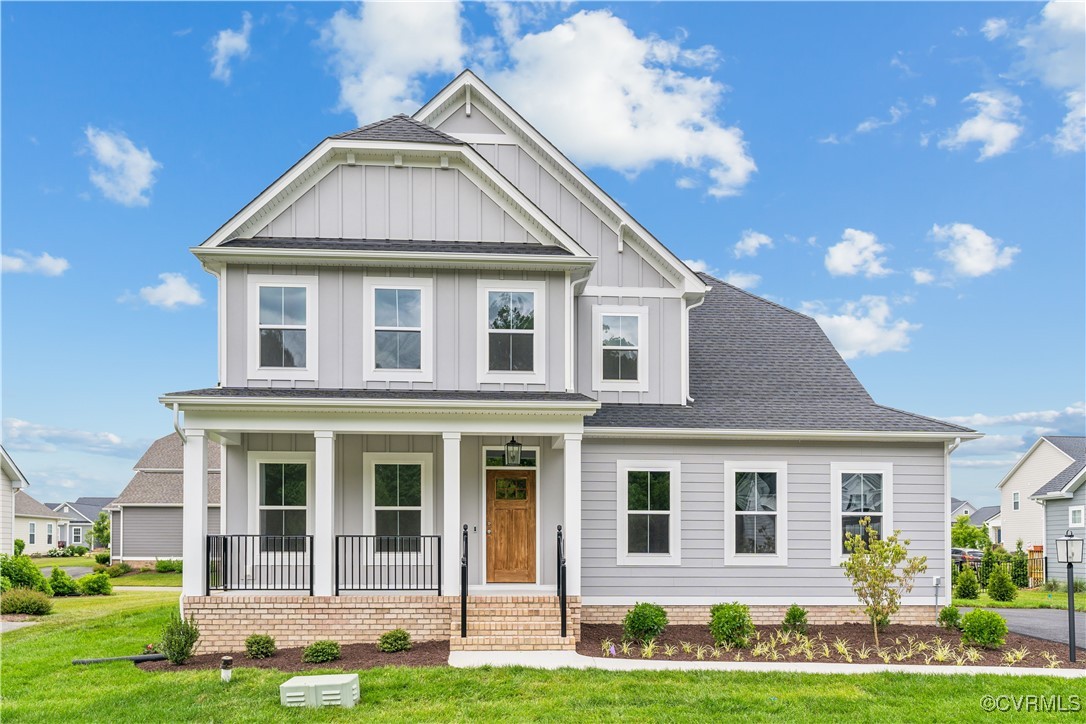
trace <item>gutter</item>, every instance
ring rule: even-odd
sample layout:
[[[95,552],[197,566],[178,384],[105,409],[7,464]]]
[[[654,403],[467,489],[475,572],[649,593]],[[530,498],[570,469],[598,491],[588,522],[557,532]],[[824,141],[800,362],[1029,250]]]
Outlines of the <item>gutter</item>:
[[[662,438],[716,440],[771,440],[790,439],[813,440],[867,440],[892,442],[925,441],[933,442],[953,440],[959,441],[982,438],[982,433],[899,432],[877,431],[818,430],[754,430],[687,428],[618,428],[586,427],[583,434],[587,438],[636,438],[647,439]]]
[[[187,443],[187,438],[180,426],[180,403],[174,401],[173,406],[174,418],[173,426],[175,431],[181,439],[183,443]],[[165,399],[160,397],[160,399],[165,405]]]
[[[594,400],[570,402],[525,401],[521,400],[499,401],[445,400],[405,400],[370,398],[366,399],[322,398],[278,398],[194,396],[174,397],[166,396],[158,398],[161,404],[173,407],[175,414],[175,430],[185,439],[177,421],[179,408],[183,405],[189,408],[242,408],[251,407],[262,408],[287,406],[292,408],[303,407],[331,409],[344,409],[373,408],[411,412],[422,410],[455,411],[461,410],[506,411],[524,414],[539,412],[559,413],[596,412],[602,404]]]

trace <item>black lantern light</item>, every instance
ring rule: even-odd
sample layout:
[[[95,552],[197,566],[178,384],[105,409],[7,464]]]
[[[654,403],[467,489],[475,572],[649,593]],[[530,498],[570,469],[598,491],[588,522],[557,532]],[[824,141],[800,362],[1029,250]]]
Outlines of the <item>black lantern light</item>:
[[[521,454],[523,445],[512,436],[505,446],[505,464],[511,466],[519,466],[521,463]]]
[[[1068,530],[1064,536],[1055,540],[1058,563],[1067,563],[1068,613],[1069,641],[1069,659],[1072,663],[1076,662],[1076,649],[1073,564],[1078,563],[1083,563],[1085,539],[1081,538],[1076,538],[1072,530]]]

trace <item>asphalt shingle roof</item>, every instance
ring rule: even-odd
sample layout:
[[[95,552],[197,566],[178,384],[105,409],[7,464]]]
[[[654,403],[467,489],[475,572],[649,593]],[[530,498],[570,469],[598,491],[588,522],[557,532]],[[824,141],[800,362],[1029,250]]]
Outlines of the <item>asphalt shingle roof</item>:
[[[133,506],[152,504],[161,505],[181,505],[183,501],[183,447],[180,437],[174,432],[155,441],[135,465],[136,474],[117,498],[112,501],[114,506],[128,505]],[[208,498],[210,504],[220,504],[220,445],[208,445]]]
[[[994,506],[985,506],[978,509],[970,518],[970,524],[976,526],[981,526],[994,516],[1000,514],[1001,510],[1000,506],[996,505]]]
[[[463,145],[463,141],[403,114],[399,114],[361,127],[356,129],[332,136],[335,139],[414,142]]]
[[[748,430],[805,430],[966,433],[971,429],[876,404],[848,367],[814,319],[751,294],[704,273],[698,275],[711,287],[703,304],[690,312],[690,385],[693,402],[687,405],[647,405],[605,404],[595,415],[585,418],[586,427],[685,428]]]
[[[290,249],[394,252],[425,252],[449,254],[485,254],[573,256],[563,247],[524,242],[457,242],[406,240],[372,240],[313,238],[285,238],[256,237],[245,239],[234,239],[219,245],[228,248]]]
[[[70,520],[76,522],[84,522],[84,517],[92,522],[97,518],[99,512],[108,506],[113,500],[113,498],[80,498],[75,501],[68,501],[58,504],[58,510]],[[67,514],[63,513],[63,508],[66,506],[73,511]]]
[[[1034,493],[1034,497],[1062,491],[1086,466],[1086,437],[1080,436],[1043,436],[1046,440],[1071,457],[1075,460]]]
[[[23,490],[17,490],[14,495],[14,514],[17,516],[47,518],[66,520],[67,516],[63,514],[59,514],[55,512],[50,508],[33,498]]]

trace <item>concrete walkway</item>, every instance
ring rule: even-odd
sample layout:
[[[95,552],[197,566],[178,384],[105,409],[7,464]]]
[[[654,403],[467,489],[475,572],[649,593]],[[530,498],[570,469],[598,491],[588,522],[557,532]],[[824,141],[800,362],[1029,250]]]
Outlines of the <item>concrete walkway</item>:
[[[39,622],[37,621],[26,620],[28,621],[0,621],[0,633],[5,633],[30,626],[34,625]]]
[[[125,591],[146,591],[151,592],[156,591],[181,593],[182,588],[179,586],[130,586],[114,583],[113,588],[114,592]]]
[[[1068,618],[1066,610],[1050,609],[1033,609],[989,608],[986,609],[997,613],[1006,619],[1008,627],[1011,632],[1061,643],[1068,644]],[[1075,622],[1077,646],[1086,649],[1086,613],[1076,611]],[[963,614],[974,609],[962,607]]]
[[[1086,678],[1086,670],[1076,670],[982,666],[945,666],[825,663],[807,662],[744,662],[643,660],[589,657],[570,651],[545,651],[525,652],[503,651],[458,651],[450,653],[449,662],[451,666],[459,668],[486,666],[521,666],[544,669],[574,668],[579,669],[591,668],[618,671],[661,671],[665,670],[700,671],[784,672],[830,674],[865,674],[883,672],[914,673],[938,675],[983,674],[1024,676],[1029,675],[1051,676],[1062,678]]]
[[[77,566],[67,567],[61,566],[61,568],[67,572],[71,578],[76,579],[94,571],[92,567]],[[43,567],[41,570],[43,574],[46,578],[49,578],[54,567]]]

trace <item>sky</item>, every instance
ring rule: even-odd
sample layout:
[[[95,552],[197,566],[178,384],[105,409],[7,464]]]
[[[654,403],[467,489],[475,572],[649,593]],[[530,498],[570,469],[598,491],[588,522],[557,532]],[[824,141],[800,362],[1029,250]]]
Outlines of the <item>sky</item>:
[[[216,287],[189,251],[326,136],[400,112],[412,113],[464,67],[471,67],[682,259],[702,270],[815,317],[878,402],[978,428],[988,437],[962,446],[952,457],[953,494],[979,505],[998,503],[994,486],[1039,434],[1086,433],[1086,200],[1085,12],[1083,3],[517,3],[278,4],[274,3],[4,3],[0,7],[0,159],[3,442],[31,482],[31,493],[43,502],[119,493],[148,442],[172,430],[172,415],[156,401],[161,393],[216,385]]]

